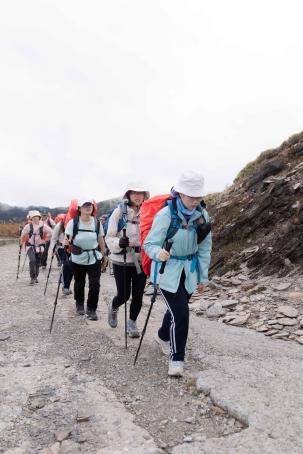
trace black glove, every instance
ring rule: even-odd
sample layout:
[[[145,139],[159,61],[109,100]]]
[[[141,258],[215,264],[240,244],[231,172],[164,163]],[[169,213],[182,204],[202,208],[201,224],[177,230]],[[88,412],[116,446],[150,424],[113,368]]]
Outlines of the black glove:
[[[126,248],[129,246],[129,238],[127,237],[123,237],[119,239],[119,246],[121,249]]]
[[[210,232],[211,230],[211,223],[209,222],[207,222],[203,224],[199,224],[197,228],[197,240],[198,244],[202,242]]]

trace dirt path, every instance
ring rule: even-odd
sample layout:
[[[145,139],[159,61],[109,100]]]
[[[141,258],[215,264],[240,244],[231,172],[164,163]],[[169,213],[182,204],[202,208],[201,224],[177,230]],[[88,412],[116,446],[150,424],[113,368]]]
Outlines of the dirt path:
[[[241,430],[243,425],[211,402],[203,393],[197,392],[195,377],[203,368],[203,363],[198,356],[192,357],[189,349],[187,374],[182,380],[167,378],[167,359],[162,356],[152,338],[164,309],[161,299],[155,306],[137,365],[133,367],[133,360],[139,341],[130,339],[128,351],[124,350],[123,310],[119,315],[119,327],[114,330],[107,326],[107,303],[114,293],[114,280],[109,274],[102,275],[102,287],[98,314],[100,318],[98,322],[91,322],[75,315],[73,297],[59,297],[53,333],[49,335],[49,327],[59,271],[55,267],[52,273],[46,299],[42,296],[47,272],[41,270],[40,283],[32,287],[28,285],[29,281],[27,267],[16,282],[17,244],[10,244],[0,248],[1,265],[0,292],[1,313],[0,336],[0,382],[1,390],[0,431],[0,452],[13,454],[46,452],[75,453],[120,453],[125,452],[142,453],[170,452],[182,443],[202,442],[205,438],[225,436]],[[149,304],[147,297],[138,323],[142,329]]]

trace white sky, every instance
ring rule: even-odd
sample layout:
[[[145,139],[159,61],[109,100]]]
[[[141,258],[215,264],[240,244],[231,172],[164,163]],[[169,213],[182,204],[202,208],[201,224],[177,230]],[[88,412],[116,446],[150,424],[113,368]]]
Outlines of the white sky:
[[[1,0],[0,5],[0,140],[1,158],[0,181],[0,202],[19,205],[38,204],[53,206],[68,205],[71,198],[90,195],[100,200],[120,195],[127,181],[143,180],[153,194],[167,192],[183,169],[198,169],[205,175],[206,192],[220,191],[230,184],[240,169],[265,149],[276,147],[290,135],[303,130],[303,52],[302,1],[256,0],[248,2],[241,0],[183,0],[36,0]]]

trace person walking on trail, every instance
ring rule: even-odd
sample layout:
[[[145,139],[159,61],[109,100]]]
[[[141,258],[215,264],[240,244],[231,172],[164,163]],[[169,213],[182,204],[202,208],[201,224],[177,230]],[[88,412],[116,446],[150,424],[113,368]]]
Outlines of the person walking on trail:
[[[41,215],[41,221],[42,221],[44,225],[46,225],[51,229],[53,230],[54,229],[56,224],[54,220],[51,217],[50,213],[45,213],[44,211]],[[49,249],[50,245],[50,241],[46,241],[44,250],[42,254],[41,261],[41,265],[42,269],[45,269],[47,266],[47,262]]]
[[[118,323],[118,310],[120,306],[126,303],[132,293],[132,298],[130,306],[130,315],[127,324],[127,332],[129,336],[134,338],[140,336],[136,321],[141,309],[142,305],[143,294],[146,282],[146,276],[143,272],[141,267],[140,238],[140,208],[145,199],[149,199],[149,193],[142,183],[130,183],[127,187],[126,191],[123,197],[123,203],[118,206],[112,213],[109,219],[107,234],[105,238],[111,253],[111,261],[113,265],[113,271],[116,283],[117,293],[108,307],[108,323],[112,328],[116,328]],[[124,251],[126,248],[126,263],[124,263]],[[126,237],[123,236],[123,229],[126,229]]]
[[[88,293],[86,315],[89,320],[98,320],[96,312],[98,304],[100,286],[101,268],[107,264],[106,250],[103,236],[104,234],[102,226],[96,218],[96,214],[97,208],[93,199],[83,199],[78,202],[78,215],[67,223],[65,230],[65,235],[64,244],[71,247],[71,263],[74,276],[74,296],[76,304],[76,313],[79,315],[84,315],[85,286],[86,275],[88,275],[89,285],[89,289]]]
[[[39,268],[40,266],[42,253],[45,245],[45,241],[49,241],[52,234],[52,230],[46,225],[41,222],[41,215],[39,211],[35,210],[30,211],[30,221],[23,229],[21,233],[20,241],[20,245],[25,244],[26,252],[29,258],[30,284],[31,286],[38,282]]]
[[[64,247],[64,242],[65,230],[64,225],[65,215],[59,215],[54,219],[58,221],[53,231],[50,244],[50,248],[53,254],[59,258],[60,262],[60,266],[63,265],[62,278],[62,291],[63,295],[67,296],[73,293],[71,289],[70,290],[70,285],[73,277],[73,273],[72,266],[70,262],[70,255]]]
[[[201,242],[199,238],[197,225],[208,223],[209,217],[202,199],[204,184],[202,175],[194,171],[189,171],[183,173],[171,191],[172,199],[171,203],[174,203],[180,223],[176,233],[171,237],[172,247],[169,253],[164,248],[168,230],[171,224],[171,207],[167,206],[161,209],[155,217],[151,229],[144,242],[144,251],[152,259],[151,276],[154,285],[158,282],[160,292],[167,307],[161,326],[155,338],[164,353],[170,355],[168,376],[183,376],[185,352],[187,340],[189,323],[189,312],[188,303],[192,293],[197,289],[199,293],[203,292],[208,281],[208,270],[210,262],[212,242],[210,231]],[[158,272],[162,261],[167,262],[164,273],[161,278]]]

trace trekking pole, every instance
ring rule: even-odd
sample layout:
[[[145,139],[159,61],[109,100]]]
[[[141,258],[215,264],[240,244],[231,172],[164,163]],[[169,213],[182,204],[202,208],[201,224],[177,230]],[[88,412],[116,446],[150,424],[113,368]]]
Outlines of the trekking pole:
[[[52,264],[54,256],[54,252],[56,247],[56,244],[55,244],[53,249],[52,254],[50,265],[47,278],[45,287],[44,292],[44,297],[46,293],[46,292],[49,279],[50,274],[51,272]]]
[[[54,320],[55,314],[57,303],[59,291],[62,277],[63,271],[63,264],[61,267],[61,271],[59,277],[57,289],[56,296],[55,298],[53,312],[50,327],[50,333],[51,335]]]
[[[16,279],[20,278],[19,277],[19,272],[20,264],[21,254],[22,244],[19,245],[18,261],[17,274]]]
[[[151,313],[153,305],[156,300],[157,294],[157,285],[155,281],[154,286],[154,290],[153,294],[151,298],[151,302],[147,316],[142,332],[141,337],[134,361],[134,365],[135,367],[136,363],[139,353],[143,339]],[[173,242],[170,238],[169,241],[168,239],[164,248],[169,253],[173,243]],[[159,272],[161,276],[164,272],[167,262],[168,261],[164,261],[161,265]]]
[[[125,316],[125,349],[127,349],[127,308],[126,293],[127,295],[126,286],[126,249],[125,247],[123,251],[124,262],[123,271],[124,285],[124,289],[125,309],[124,314]],[[124,227],[123,230],[123,237],[126,238],[126,227]],[[125,203],[124,207],[125,207],[124,210],[128,210],[127,209],[127,205]],[[126,211],[126,215],[127,215],[127,211]]]
[[[22,269],[22,271],[23,273],[24,269],[27,257],[27,253],[26,253],[23,264]]]

